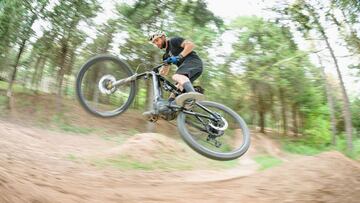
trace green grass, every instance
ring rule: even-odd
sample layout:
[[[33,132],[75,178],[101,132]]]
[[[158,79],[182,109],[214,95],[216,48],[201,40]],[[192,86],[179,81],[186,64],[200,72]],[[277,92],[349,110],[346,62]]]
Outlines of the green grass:
[[[357,139],[353,137],[353,148],[352,152],[348,152],[347,149],[347,143],[345,139],[338,139],[337,142],[336,146],[332,146],[331,149],[335,149],[343,153],[349,157],[353,159],[360,160],[360,140],[358,137]]]
[[[105,160],[99,159],[93,160],[92,163],[99,167],[104,167],[108,166],[116,168],[123,170],[143,170],[147,171],[158,170],[168,171],[179,170],[189,170],[193,168],[191,164],[191,163],[176,161],[177,160],[163,159],[158,159],[148,162],[142,162],[123,156],[118,156],[118,157],[106,159]]]
[[[68,154],[66,157],[67,160],[76,161],[80,160],[79,159],[78,157],[72,154]]]
[[[139,131],[133,128],[131,128],[126,131],[129,133],[126,133],[132,136],[141,133]]]
[[[91,128],[80,127],[78,126],[73,125],[66,123],[61,123],[57,125],[62,131],[66,132],[70,132],[80,134],[87,134],[91,133],[95,131],[95,129]]]
[[[22,87],[24,86],[15,83],[12,88],[13,92],[20,93],[32,92],[30,91],[32,90]],[[0,89],[3,90],[7,90],[8,88],[9,83],[4,81],[0,81]]]
[[[324,147],[316,147],[300,142],[287,142],[283,144],[283,149],[288,152],[297,154],[306,155],[315,155],[320,153],[326,151],[326,148]]]
[[[321,144],[323,145],[316,145],[308,143],[307,143],[303,140],[291,141],[287,140],[283,140],[282,143],[282,148],[286,151],[292,153],[311,156],[316,155],[322,152],[333,150],[336,150],[340,152],[353,159],[360,160],[360,139],[358,138],[353,138],[353,148],[352,152],[348,152],[347,149],[347,144],[346,140],[343,135],[339,135],[337,139],[337,142],[335,146],[329,144],[327,145]]]
[[[64,158],[67,160],[77,163],[81,163],[85,162],[85,159],[81,157],[74,154],[67,154]]]
[[[280,165],[282,162],[281,160],[275,157],[268,155],[259,155],[261,156],[257,156],[253,159],[260,165],[260,169],[258,170],[265,170],[270,168],[276,166]]]
[[[174,154],[164,154],[158,156],[152,160],[149,160],[145,162],[133,159],[130,157],[121,155],[110,158],[105,159],[97,158],[89,161],[94,165],[100,167],[113,167],[122,170],[140,170],[151,171],[155,170],[166,171],[173,171],[192,170],[198,168],[213,170],[217,170],[226,169],[232,168],[238,165],[238,160],[226,161],[217,161],[208,159],[204,157],[198,157],[198,156],[182,158],[179,157]]]
[[[89,134],[95,131],[97,130],[94,128],[81,127],[79,126],[73,125],[67,122],[63,115],[62,114],[58,114],[53,117],[52,122],[62,131],[66,132],[70,132],[78,134]]]
[[[118,135],[104,135],[100,137],[103,139],[109,141],[114,142],[118,144],[120,144],[124,143],[129,136],[124,134],[120,134]]]

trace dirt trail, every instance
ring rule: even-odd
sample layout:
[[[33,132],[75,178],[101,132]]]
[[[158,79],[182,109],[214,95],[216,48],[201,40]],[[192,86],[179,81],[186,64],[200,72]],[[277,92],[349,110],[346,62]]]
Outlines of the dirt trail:
[[[0,120],[0,202],[241,202],[360,202],[360,164],[347,158],[338,152],[328,152],[312,157],[302,157],[290,160],[279,166],[259,173],[248,155],[242,158],[239,167],[220,172],[212,171],[165,172],[123,171],[108,167],[100,168],[81,162],[76,162],[69,160],[69,155],[74,154],[81,156],[106,152],[117,147],[116,143],[109,142],[96,136],[83,136],[59,133],[17,125]],[[249,154],[254,153],[250,149]],[[239,174],[239,170],[245,170]]]

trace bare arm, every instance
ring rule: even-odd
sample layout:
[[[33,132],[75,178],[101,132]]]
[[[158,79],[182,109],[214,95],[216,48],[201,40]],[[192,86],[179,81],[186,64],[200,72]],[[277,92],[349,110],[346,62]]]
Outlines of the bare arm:
[[[195,47],[194,43],[188,40],[183,40],[185,41],[181,44],[181,48],[182,47],[184,48],[182,52],[180,54],[184,57],[188,55],[194,48]]]

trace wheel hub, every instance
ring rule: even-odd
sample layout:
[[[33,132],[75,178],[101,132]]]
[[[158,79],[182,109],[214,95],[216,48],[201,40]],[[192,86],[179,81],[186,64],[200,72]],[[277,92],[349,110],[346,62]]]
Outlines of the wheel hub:
[[[98,86],[101,93],[106,94],[112,94],[116,89],[116,87],[111,84],[113,84],[117,81],[116,80],[114,76],[110,75],[104,75],[99,81],[99,82]]]

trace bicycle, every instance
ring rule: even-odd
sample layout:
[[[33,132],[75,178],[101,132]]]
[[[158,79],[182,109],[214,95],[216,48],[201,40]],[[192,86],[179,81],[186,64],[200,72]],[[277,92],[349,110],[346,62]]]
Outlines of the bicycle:
[[[94,115],[106,118],[119,115],[127,110],[133,102],[136,92],[136,81],[141,78],[152,79],[153,93],[153,108],[154,116],[151,122],[155,122],[160,118],[167,120],[171,120],[175,118],[166,119],[169,117],[164,116],[159,109],[164,107],[163,90],[176,94],[177,95],[181,94],[175,85],[159,74],[159,69],[163,64],[158,65],[142,73],[135,73],[130,69],[128,65],[117,57],[109,55],[98,55],[88,60],[81,68],[76,79],[76,93],[81,105],[89,112]],[[248,149],[250,145],[250,135],[246,124],[242,118],[233,110],[219,103],[208,101],[195,101],[192,107],[189,109],[177,104],[165,104],[167,108],[174,112],[177,117],[177,128],[184,142],[197,152],[209,158],[217,160],[230,160],[235,159],[243,155]]]

